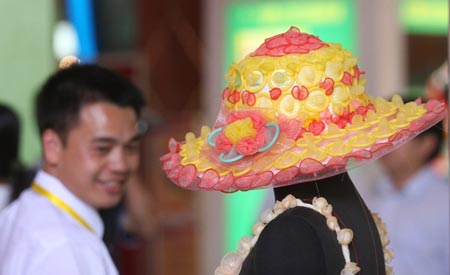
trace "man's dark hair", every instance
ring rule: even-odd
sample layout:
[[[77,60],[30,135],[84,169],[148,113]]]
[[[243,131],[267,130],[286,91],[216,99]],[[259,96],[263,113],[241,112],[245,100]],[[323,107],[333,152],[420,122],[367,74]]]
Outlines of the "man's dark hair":
[[[436,142],[434,150],[430,154],[426,160],[427,163],[431,161],[438,156],[441,152],[442,147],[444,139],[444,137],[443,124],[441,120],[440,122],[436,124],[427,130],[423,132],[416,137],[418,139],[422,138],[428,135],[434,136],[436,140]]]
[[[90,103],[105,102],[111,103],[123,107],[132,107],[139,119],[141,110],[144,105],[144,99],[140,91],[129,81],[123,77],[109,70],[96,65],[88,64],[90,65],[74,65],[68,68],[59,70],[51,76],[46,81],[39,91],[36,98],[36,114],[40,135],[47,129],[52,129],[59,135],[63,142],[65,142],[69,131],[78,124],[79,117],[79,112],[83,106]]]

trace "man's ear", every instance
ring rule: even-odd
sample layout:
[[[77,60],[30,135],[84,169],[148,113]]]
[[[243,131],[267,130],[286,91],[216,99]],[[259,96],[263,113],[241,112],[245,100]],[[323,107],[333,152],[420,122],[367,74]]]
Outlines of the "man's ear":
[[[45,163],[50,166],[57,166],[60,160],[60,155],[62,151],[63,147],[63,144],[61,139],[57,133],[54,130],[48,129],[43,132],[43,133],[41,137],[42,142],[43,154]]]

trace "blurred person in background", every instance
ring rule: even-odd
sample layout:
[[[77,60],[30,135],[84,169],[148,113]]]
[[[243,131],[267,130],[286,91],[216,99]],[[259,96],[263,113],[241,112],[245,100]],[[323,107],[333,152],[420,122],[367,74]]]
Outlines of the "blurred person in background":
[[[28,187],[30,183],[29,174],[19,160],[20,125],[20,121],[16,112],[10,107],[4,104],[0,104],[0,210],[2,209],[12,201],[18,197],[21,191]]]
[[[449,83],[449,79],[448,62],[444,62],[444,63],[431,73],[426,82],[425,91],[425,97],[427,100],[432,99],[436,99],[445,100],[448,108]],[[449,179],[449,159],[448,142],[445,142],[443,147],[442,152],[438,157],[433,160],[432,166],[439,173],[446,178]],[[444,132],[444,136],[445,140],[448,140],[448,114],[443,122]]]
[[[433,169],[431,165],[434,159],[439,155],[444,140],[442,122],[422,133],[409,142],[404,144],[394,151],[380,158],[380,163],[384,176],[378,178],[375,184],[359,189],[369,208],[380,215],[386,224],[391,240],[390,246],[395,254],[392,264],[396,275],[426,274],[443,275],[449,274],[449,215],[449,182]],[[363,185],[361,181],[358,185]]]
[[[94,65],[72,65],[51,75],[41,88],[36,99],[36,110],[43,154],[42,168],[38,171],[31,188],[25,190],[17,200],[0,213],[0,275],[11,274],[78,274],[114,275],[119,274],[102,239],[105,227],[97,210],[113,207],[119,203],[125,191],[125,185],[136,172],[139,160],[139,147],[141,134],[138,125],[144,101],[141,93],[132,83],[107,69]]]

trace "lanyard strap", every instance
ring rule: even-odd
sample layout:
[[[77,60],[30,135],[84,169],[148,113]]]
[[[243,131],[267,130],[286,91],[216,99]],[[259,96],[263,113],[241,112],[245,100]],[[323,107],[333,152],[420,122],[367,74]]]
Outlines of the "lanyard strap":
[[[48,200],[58,208],[64,211],[74,218],[76,220],[83,226],[87,229],[92,232],[94,232],[93,228],[72,208],[54,194],[48,191],[35,182],[34,182],[31,187],[34,191],[48,199]]]

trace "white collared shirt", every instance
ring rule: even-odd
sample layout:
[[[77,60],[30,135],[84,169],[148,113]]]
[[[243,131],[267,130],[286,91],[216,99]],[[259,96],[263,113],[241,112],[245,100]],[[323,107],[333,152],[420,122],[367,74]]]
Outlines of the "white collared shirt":
[[[73,194],[56,178],[40,170],[36,176],[35,181],[43,188],[55,195],[68,205],[92,227],[94,232],[90,231],[86,228],[72,216],[65,211],[51,203],[47,198],[31,189],[25,190],[20,197],[0,213],[0,275],[99,275],[117,275],[118,271],[114,265],[105,245],[102,240],[104,225],[97,211],[79,199]]]
[[[378,213],[387,227],[387,231],[391,241],[388,247],[394,251],[394,258],[392,264],[396,275],[413,275],[418,274],[449,275],[449,240],[449,224],[450,220],[449,199],[449,182],[439,176],[429,167],[425,167],[414,176],[401,191],[395,190],[394,186],[387,177],[383,177],[373,188],[371,192],[365,192],[361,193],[370,210]]]

